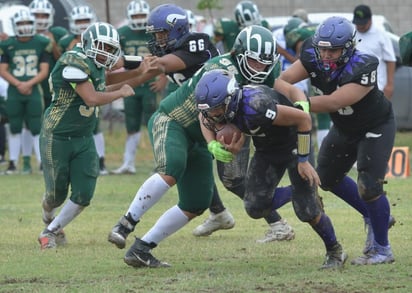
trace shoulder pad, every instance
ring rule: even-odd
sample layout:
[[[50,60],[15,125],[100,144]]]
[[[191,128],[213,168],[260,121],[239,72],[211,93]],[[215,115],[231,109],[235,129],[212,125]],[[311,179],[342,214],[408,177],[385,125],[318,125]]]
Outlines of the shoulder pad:
[[[76,67],[71,66],[67,66],[63,69],[62,74],[63,79],[69,82],[80,83],[88,80],[88,75],[83,71]]]

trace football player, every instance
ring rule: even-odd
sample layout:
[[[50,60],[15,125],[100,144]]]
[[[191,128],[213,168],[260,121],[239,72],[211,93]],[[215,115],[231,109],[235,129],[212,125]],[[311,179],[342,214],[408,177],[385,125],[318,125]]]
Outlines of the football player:
[[[129,85],[122,86],[119,90],[109,92],[105,90],[105,71],[112,68],[117,62],[121,53],[118,32],[109,23],[96,22],[83,32],[80,45],[64,53],[57,62],[49,77],[52,93],[52,102],[50,106],[45,112],[42,126],[40,143],[41,155],[45,185],[45,192],[42,204],[43,220],[46,227],[40,234],[38,238],[41,249],[50,249],[66,242],[63,228],[67,225],[89,205],[94,193],[97,179],[99,172],[98,158],[93,138],[93,131],[98,118],[98,106],[107,104],[117,99],[126,97],[135,93]],[[64,205],[56,217],[57,208]],[[71,194],[66,202],[70,186]]]
[[[80,42],[82,32],[88,28],[90,24],[95,23],[97,19],[95,11],[90,6],[86,5],[80,5],[72,8],[72,10],[69,16],[69,27],[70,33],[65,36],[60,40],[58,44],[60,53],[70,50]],[[100,128],[100,120],[99,120],[94,131],[94,137],[95,143],[99,157],[99,161],[100,175],[105,175],[110,174],[106,168],[105,163],[105,144],[104,137],[103,133]]]
[[[36,34],[35,25],[35,18],[29,8],[25,7],[18,10],[15,14],[12,19],[13,28],[15,36],[8,38],[0,43],[0,53],[1,57],[0,70],[0,74],[9,84],[7,95],[6,108],[10,125],[9,146],[9,155],[10,159],[6,174],[15,174],[17,171],[17,164],[22,144],[22,133],[23,125],[29,130],[29,134],[33,136],[33,144],[35,148],[35,152],[39,155],[39,137],[40,129],[44,107],[43,97],[41,87],[41,82],[47,78],[49,71],[49,61],[51,57],[52,47],[52,43],[50,39],[42,35]],[[24,168],[22,173],[31,173],[30,162],[30,156],[27,157]],[[29,152],[31,155],[31,147]]]
[[[326,250],[326,259],[321,269],[334,269],[342,267],[347,257],[337,239],[330,219],[323,211],[322,205],[317,194],[317,187],[320,183],[318,175],[309,162],[310,146],[310,133],[312,126],[310,114],[294,107],[290,101],[276,91],[265,85],[247,85],[241,88],[233,75],[224,70],[211,70],[203,75],[197,84],[195,91],[196,103],[201,115],[201,122],[202,131],[207,142],[217,141],[215,130],[221,128],[226,123],[233,123],[244,133],[252,137],[255,151],[250,163],[245,181],[244,203],[245,209],[249,216],[255,219],[261,218],[271,212],[275,189],[287,170],[292,187],[292,200],[294,209],[297,216],[301,221],[309,223],[313,229],[323,240]],[[231,144],[224,144],[226,150],[232,151]]]
[[[368,233],[363,255],[353,260],[352,263],[362,265],[392,263],[394,259],[388,237],[388,229],[391,224],[390,206],[383,187],[388,162],[393,146],[396,129],[392,106],[377,85],[377,58],[356,50],[356,31],[351,22],[342,17],[329,17],[318,26],[313,37],[308,39],[303,43],[300,58],[279,76],[283,80],[293,83],[309,77],[317,95],[310,97],[305,107],[315,113],[323,112],[329,114],[333,123],[319,150],[317,171],[320,177],[322,189],[330,191],[344,200],[362,214],[368,227]],[[346,175],[357,160],[358,179],[357,183]]]
[[[304,93],[286,82],[275,79],[279,72],[274,40],[270,31],[260,26],[250,26],[241,31],[231,52],[221,56],[217,56],[207,62],[199,69],[191,71],[195,74],[161,102],[159,108],[149,121],[149,132],[154,151],[156,166],[156,173],[146,180],[138,191],[126,214],[120,220],[109,234],[109,241],[121,248],[125,247],[127,236],[132,232],[144,213],[154,205],[172,186],[177,185],[179,193],[179,203],[164,213],[153,227],[141,238],[137,238],[126,254],[124,260],[128,265],[135,266],[161,267],[169,265],[154,257],[150,252],[161,241],[181,228],[209,207],[211,198],[215,188],[213,181],[212,154],[217,159],[229,162],[233,159],[232,153],[224,150],[221,144],[214,142],[206,144],[201,131],[194,95],[195,86],[203,73],[218,68],[226,69],[234,73],[239,83],[266,83],[277,88],[285,95],[292,95],[297,99],[306,100]],[[165,32],[157,36],[163,41],[155,43],[158,55],[168,50],[172,52],[154,60],[154,63],[158,62],[158,72],[168,71],[173,61],[183,65],[189,60],[188,56],[204,57],[206,62],[213,52],[207,49],[208,35],[201,34],[194,40],[186,36],[189,42],[170,40]],[[151,16],[159,16],[164,21],[172,13],[176,23],[172,28],[188,32],[187,19],[182,30],[180,23],[184,20],[183,11],[169,8],[162,14],[156,8],[151,12]],[[187,56],[184,60],[173,55],[171,44],[182,44],[187,51],[184,55],[178,51],[180,56]],[[129,81],[123,81],[134,85],[142,79],[142,75],[138,75]],[[151,26],[151,19],[149,15],[148,29],[155,29],[156,25]],[[240,149],[243,145],[244,139],[237,142]],[[174,78],[182,75],[173,74]]]

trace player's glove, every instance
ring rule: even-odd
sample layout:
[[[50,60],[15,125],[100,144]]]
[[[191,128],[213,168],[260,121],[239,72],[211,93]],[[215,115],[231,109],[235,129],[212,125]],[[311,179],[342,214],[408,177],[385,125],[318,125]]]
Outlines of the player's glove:
[[[310,105],[309,101],[298,101],[294,103],[294,107],[295,107],[302,110],[306,113],[309,113],[310,111]]]
[[[209,151],[215,158],[215,159],[220,161],[224,163],[228,163],[232,161],[233,159],[233,154],[230,152],[224,149],[221,143],[216,140],[213,140],[209,142],[207,146]]]

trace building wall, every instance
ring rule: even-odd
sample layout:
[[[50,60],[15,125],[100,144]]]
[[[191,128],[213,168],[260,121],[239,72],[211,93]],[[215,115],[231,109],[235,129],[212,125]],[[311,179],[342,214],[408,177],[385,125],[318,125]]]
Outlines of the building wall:
[[[253,0],[258,6],[263,17],[290,15],[296,8],[302,8],[310,12],[353,12],[354,7],[362,2],[370,6],[374,14],[383,14],[390,22],[396,34],[401,34],[412,31],[412,0],[367,0],[363,1],[355,0],[277,0]],[[95,8],[100,19],[107,21],[106,12],[106,3],[109,2],[109,12],[110,22],[115,25],[123,20],[125,13],[125,9],[130,0],[85,0]],[[184,8],[192,10],[195,14],[207,16],[207,12],[197,10],[197,0],[182,0],[170,1],[146,0],[152,8],[165,3],[174,3]],[[213,11],[214,17],[228,17],[233,18],[233,9],[240,0],[220,0],[222,9]]]

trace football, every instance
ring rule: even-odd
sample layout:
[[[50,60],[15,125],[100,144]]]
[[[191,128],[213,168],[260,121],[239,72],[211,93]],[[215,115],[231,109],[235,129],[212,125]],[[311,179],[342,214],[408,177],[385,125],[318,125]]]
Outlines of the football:
[[[230,144],[232,141],[233,136],[236,132],[237,136],[237,141],[239,140],[241,136],[241,132],[237,126],[231,123],[227,123],[229,124],[225,124],[223,128],[219,130],[216,134],[216,138],[219,142],[221,138],[223,135],[225,144]]]

